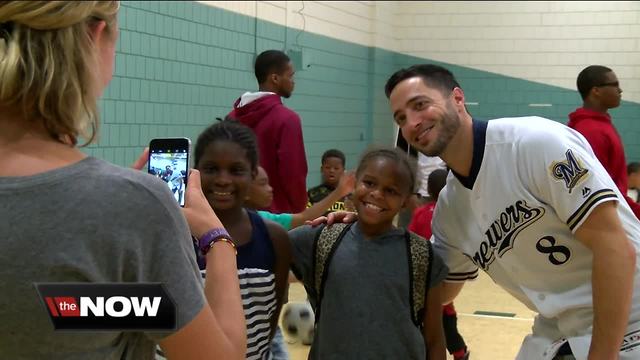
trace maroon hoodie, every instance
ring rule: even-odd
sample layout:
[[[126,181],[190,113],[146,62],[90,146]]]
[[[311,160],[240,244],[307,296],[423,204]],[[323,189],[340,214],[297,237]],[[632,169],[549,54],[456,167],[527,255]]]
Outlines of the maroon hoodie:
[[[298,213],[304,210],[307,203],[306,180],[308,170],[302,132],[301,121],[297,114],[283,105],[279,95],[273,94],[260,97],[239,108],[241,98],[236,101],[233,109],[229,115],[255,131],[258,143],[260,164],[265,170],[269,178],[269,182],[273,190],[273,201],[268,211],[275,213]]]
[[[627,177],[626,160],[624,152],[624,147],[620,137],[612,123],[610,115],[585,108],[579,108],[574,112],[569,115],[569,121],[568,126],[579,132],[587,139],[599,161],[600,161],[630,205],[636,216],[640,219],[640,206],[627,197]]]

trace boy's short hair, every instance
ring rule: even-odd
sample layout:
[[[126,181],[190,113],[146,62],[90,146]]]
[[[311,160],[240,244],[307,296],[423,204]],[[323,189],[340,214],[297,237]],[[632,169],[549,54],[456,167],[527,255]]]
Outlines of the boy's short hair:
[[[285,70],[287,65],[290,61],[290,58],[283,51],[277,50],[267,50],[258,55],[255,60],[254,66],[255,76],[259,84],[265,83],[269,75],[273,73],[281,74]]]
[[[632,162],[628,164],[627,169],[627,174],[629,175],[640,171],[640,162]]]
[[[416,172],[417,162],[406,153],[396,148],[384,147],[378,145],[374,145],[367,149],[363,154],[356,170],[356,177],[358,178],[369,162],[371,160],[378,158],[386,158],[398,164],[406,170],[406,174],[408,178],[408,193],[414,194],[417,181],[416,178]]]
[[[437,169],[429,174],[427,182],[427,189],[430,197],[435,201],[438,197],[440,192],[444,187],[446,185],[446,181],[448,173],[448,169]]]
[[[345,168],[346,159],[344,154],[342,151],[335,149],[331,149],[326,151],[325,151],[323,155],[322,154],[321,164],[324,164],[327,159],[330,158],[337,158],[341,160],[343,168],[344,166]]]
[[[584,100],[588,97],[590,93],[592,88],[599,86],[605,82],[605,77],[607,73],[612,72],[610,68],[600,65],[591,65],[582,70],[579,74],[576,81],[577,88],[580,94],[582,99]]]

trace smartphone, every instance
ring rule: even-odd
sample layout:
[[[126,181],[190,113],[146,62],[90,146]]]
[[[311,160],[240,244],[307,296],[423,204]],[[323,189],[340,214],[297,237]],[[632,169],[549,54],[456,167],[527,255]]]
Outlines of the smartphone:
[[[191,141],[187,138],[157,138],[150,141],[149,148],[148,172],[164,181],[181,207],[185,205],[185,197],[188,175],[188,167]]]

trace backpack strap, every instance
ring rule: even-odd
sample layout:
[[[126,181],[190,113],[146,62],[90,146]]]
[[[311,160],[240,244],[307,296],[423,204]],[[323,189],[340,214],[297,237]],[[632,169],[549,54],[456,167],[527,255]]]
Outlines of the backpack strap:
[[[314,302],[315,304],[315,321],[317,322],[320,317],[321,301],[323,296],[323,292],[328,273],[326,270],[340,242],[352,224],[337,223],[330,226],[325,226],[317,234],[314,242],[313,253],[312,284],[315,291],[316,298]]]
[[[410,299],[412,320],[417,327],[422,328],[424,312],[426,307],[426,300],[427,292],[430,288],[431,268],[433,255],[433,251],[431,242],[407,230],[405,234],[408,255],[410,276]]]

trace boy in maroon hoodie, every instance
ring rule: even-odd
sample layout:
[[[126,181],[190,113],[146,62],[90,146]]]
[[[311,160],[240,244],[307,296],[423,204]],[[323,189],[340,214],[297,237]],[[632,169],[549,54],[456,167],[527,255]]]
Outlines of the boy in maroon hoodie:
[[[623,144],[619,135],[612,123],[608,110],[619,106],[622,92],[616,74],[608,67],[597,65],[591,65],[581,71],[577,79],[577,88],[583,100],[583,106],[570,114],[568,126],[581,133],[588,141],[597,157],[627,200],[636,217],[640,219],[640,205],[636,203],[626,196],[628,188],[626,162]]]
[[[258,55],[255,62],[255,73],[259,86],[259,92],[246,92],[234,103],[234,107],[229,116],[249,127],[255,132],[259,148],[260,164],[266,171],[273,189],[273,201],[271,206],[268,210],[273,213],[298,213],[303,211],[307,205],[306,179],[308,171],[300,117],[293,111],[282,104],[281,97],[290,98],[295,85],[293,77],[295,72],[289,58],[283,51],[269,50]]]

